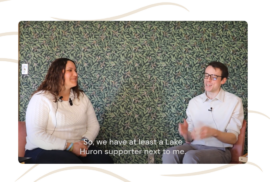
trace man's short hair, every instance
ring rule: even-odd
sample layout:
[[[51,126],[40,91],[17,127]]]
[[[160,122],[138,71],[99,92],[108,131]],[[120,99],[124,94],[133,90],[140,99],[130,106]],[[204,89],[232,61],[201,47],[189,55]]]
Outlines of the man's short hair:
[[[209,67],[207,66],[211,66],[215,69],[218,68],[220,69],[222,73],[221,77],[221,81],[223,78],[227,78],[227,80],[229,75],[227,65],[226,67],[223,63],[215,61],[213,61],[211,62],[206,66]]]

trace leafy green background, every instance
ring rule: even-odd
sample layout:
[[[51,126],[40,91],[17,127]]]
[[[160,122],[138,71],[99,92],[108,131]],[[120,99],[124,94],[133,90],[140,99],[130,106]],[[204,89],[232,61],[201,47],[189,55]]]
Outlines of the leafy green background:
[[[203,79],[202,74],[207,64],[211,61],[220,61],[229,67],[229,78],[223,89],[242,98],[244,107],[245,119],[247,119],[247,22],[168,22],[153,21],[141,22],[136,21],[128,22],[120,21],[100,22],[82,22],[63,21],[59,22],[19,22],[19,50],[20,70],[22,64],[29,64],[29,75],[19,75],[19,120],[24,122],[26,109],[31,95],[42,82],[52,61],[57,58],[65,57],[75,61],[77,66],[79,77],[78,84],[83,89],[93,104],[101,129],[97,140],[156,140],[183,140],[178,133],[178,125],[186,116],[186,110],[189,100],[203,92]],[[98,146],[107,150],[162,150],[174,145],[107,145]],[[115,156],[111,155],[116,163],[147,163],[148,154],[137,155],[128,155]],[[155,155],[155,163],[161,163],[162,153]],[[247,152],[247,141],[244,151]]]

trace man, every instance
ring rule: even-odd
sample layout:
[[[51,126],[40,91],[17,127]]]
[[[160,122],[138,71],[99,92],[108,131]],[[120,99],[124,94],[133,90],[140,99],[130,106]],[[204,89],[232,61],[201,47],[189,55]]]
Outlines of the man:
[[[163,163],[229,163],[231,159],[231,154],[229,149],[236,143],[242,124],[244,118],[242,100],[235,95],[227,92],[220,87],[227,82],[228,76],[228,70],[226,66],[219,62],[212,62],[205,68],[204,79],[204,85],[205,93],[202,94],[190,100],[186,113],[187,113],[187,118],[183,124],[179,123],[179,132],[185,139],[186,143],[183,145],[170,148],[165,151],[162,158]]]

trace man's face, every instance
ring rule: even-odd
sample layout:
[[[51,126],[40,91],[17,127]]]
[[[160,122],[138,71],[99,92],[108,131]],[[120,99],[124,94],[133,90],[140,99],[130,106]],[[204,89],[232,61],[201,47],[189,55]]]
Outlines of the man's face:
[[[221,85],[225,83],[227,79],[225,78],[224,77],[221,81],[221,77],[217,77],[216,81],[215,79],[214,81],[211,75],[211,79],[209,75],[209,77],[204,79],[204,87],[206,92],[211,93],[218,93],[221,87]],[[222,75],[222,71],[218,68],[213,68],[212,66],[208,66],[205,71],[205,73],[212,75],[220,76]]]

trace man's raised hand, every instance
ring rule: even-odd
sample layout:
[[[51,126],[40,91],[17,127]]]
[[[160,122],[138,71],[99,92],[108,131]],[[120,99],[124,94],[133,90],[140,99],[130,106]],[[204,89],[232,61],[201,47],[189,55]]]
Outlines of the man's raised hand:
[[[179,127],[178,130],[180,134],[181,135],[185,137],[186,135],[187,137],[188,131],[188,124],[185,118],[184,120],[183,118],[184,122],[183,123],[179,123]]]

